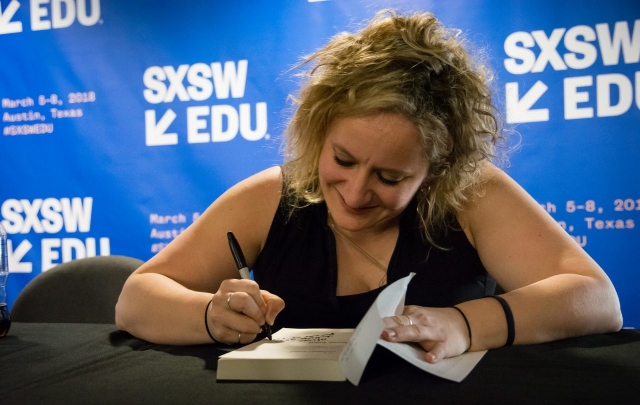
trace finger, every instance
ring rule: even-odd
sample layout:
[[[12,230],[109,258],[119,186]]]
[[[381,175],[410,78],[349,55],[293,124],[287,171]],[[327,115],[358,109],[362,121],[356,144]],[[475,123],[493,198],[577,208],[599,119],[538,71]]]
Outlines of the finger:
[[[276,295],[268,292],[269,291],[262,290],[261,292],[267,308],[265,315],[266,322],[270,325],[274,324],[276,316],[284,309],[285,303],[283,299]]]
[[[393,342],[398,340],[398,328],[401,328],[405,326],[406,318],[403,316],[392,316],[383,318],[383,331],[381,337],[385,340]]]
[[[381,336],[384,339],[393,342],[420,342],[431,339],[432,334],[428,327],[415,324],[411,325],[401,326],[396,327],[385,328]]]
[[[208,312],[209,321],[210,325],[223,326],[242,332],[253,333],[259,333],[260,327],[264,322],[264,316],[250,296],[243,292],[225,293],[218,291],[212,298],[211,308]]]
[[[403,315],[389,317],[384,319],[385,327],[381,336],[383,339],[394,342],[417,342],[422,343],[430,341],[443,341],[442,331],[438,324],[430,317],[425,315],[424,311],[416,311],[414,307],[406,307]]]
[[[227,308],[234,312],[243,314],[250,318],[258,325],[263,325],[266,321],[264,312],[258,305],[254,299],[254,297],[245,292],[241,291],[230,293],[226,300],[227,304]],[[261,297],[259,301],[263,301]],[[266,311],[266,304],[264,308]]]
[[[256,304],[262,311],[264,313],[266,310],[266,305],[261,295],[260,289],[258,285],[255,281],[251,280],[241,279],[227,279],[222,282],[219,291],[223,293],[239,292],[243,292],[247,294],[252,297]]]
[[[255,320],[241,313],[229,310],[215,311],[213,310],[208,313],[209,319],[208,323],[212,334],[216,340],[227,342],[233,342],[233,331],[244,333],[250,335],[257,335],[262,330]]]
[[[425,355],[425,360],[429,363],[434,364],[446,357],[446,348],[444,342],[437,342]]]
[[[264,317],[263,315],[266,311],[266,304],[262,298],[258,284],[254,280],[236,279],[227,279],[222,282],[218,291],[221,298],[225,298],[228,309],[242,312],[256,320],[260,324],[264,324]],[[253,306],[250,306],[246,298],[248,296],[252,298],[259,311],[255,311]],[[237,299],[241,294],[237,293],[242,293],[247,294]]]
[[[215,339],[221,343],[232,344],[242,343],[243,344],[249,343],[256,339],[257,333],[250,333],[239,331],[238,330],[221,325],[218,325],[212,333]]]
[[[384,329],[385,328],[395,328],[410,325],[410,323],[408,319],[405,315],[401,315],[399,316],[395,316],[387,317],[383,318]]]

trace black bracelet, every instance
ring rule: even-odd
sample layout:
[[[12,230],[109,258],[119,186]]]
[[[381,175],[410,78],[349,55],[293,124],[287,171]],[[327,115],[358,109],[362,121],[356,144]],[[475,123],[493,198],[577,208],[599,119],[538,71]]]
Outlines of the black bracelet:
[[[211,333],[209,329],[208,322],[208,314],[209,306],[211,305],[212,301],[211,299],[207,304],[205,311],[204,319],[205,325],[206,330],[208,334],[214,343],[218,343],[214,338]]]
[[[462,316],[466,324],[468,330],[469,342],[470,340],[469,348],[466,350],[469,351],[472,345],[472,335],[470,325],[467,318],[462,310],[455,306],[450,307],[458,311]]]
[[[492,295],[488,297],[494,298],[500,303],[502,307],[506,317],[507,327],[507,340],[504,346],[510,346],[513,344],[515,337],[515,328],[513,315],[509,305],[503,297]]]

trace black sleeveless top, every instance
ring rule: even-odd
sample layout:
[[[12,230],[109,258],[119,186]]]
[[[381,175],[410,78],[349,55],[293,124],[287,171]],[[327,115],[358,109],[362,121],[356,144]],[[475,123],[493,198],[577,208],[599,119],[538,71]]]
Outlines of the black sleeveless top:
[[[327,224],[327,208],[325,203],[314,204],[296,210],[291,216],[283,198],[274,217],[265,245],[254,266],[254,277],[261,288],[279,296],[285,301],[286,308],[278,315],[274,327],[311,328],[355,328],[384,287],[360,294],[345,296],[336,296],[337,276],[337,261],[334,234]],[[484,268],[477,253],[454,218],[452,226],[438,238],[437,242],[444,250],[434,246],[426,241],[418,224],[416,206],[414,201],[401,216],[399,236],[388,267],[387,280],[389,284],[413,272],[417,273],[408,286],[405,304],[435,307],[445,307],[492,294],[496,285]]]

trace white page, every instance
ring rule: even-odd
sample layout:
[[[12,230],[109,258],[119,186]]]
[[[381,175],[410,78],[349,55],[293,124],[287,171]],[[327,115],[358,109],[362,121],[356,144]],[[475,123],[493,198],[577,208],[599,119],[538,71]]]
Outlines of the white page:
[[[471,371],[488,351],[468,352],[456,357],[443,359],[434,364],[430,364],[424,360],[426,351],[417,345],[402,343],[394,343],[379,339],[377,343],[391,351],[397,355],[415,366],[436,376],[460,383]]]
[[[367,312],[357,327],[343,351],[340,357],[340,362],[341,368],[346,378],[355,385],[358,385],[365,367],[375,347],[384,327],[382,319],[384,317],[395,315],[398,311],[402,312],[407,285],[415,273],[411,273],[410,275],[396,281],[385,288],[379,295],[374,303]]]
[[[273,334],[273,340],[264,339],[238,349],[221,357],[229,359],[302,359],[314,359],[337,360],[353,332],[353,329],[296,329],[284,328]]]
[[[379,344],[415,366],[434,375],[460,383],[471,372],[487,351],[465,353],[460,356],[441,360],[435,364],[427,363],[424,359],[425,351],[417,345],[405,343],[393,343],[385,341],[379,338],[384,328],[382,318],[397,315],[402,315],[407,287],[415,273],[411,273],[410,275],[396,281],[383,290],[357,327],[340,357],[341,368],[347,379],[355,385],[359,384],[364,369],[376,345]]]

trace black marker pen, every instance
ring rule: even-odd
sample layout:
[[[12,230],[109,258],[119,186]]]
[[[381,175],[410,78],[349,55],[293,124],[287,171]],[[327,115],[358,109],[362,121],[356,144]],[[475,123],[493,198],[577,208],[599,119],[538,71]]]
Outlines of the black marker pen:
[[[230,249],[235,261],[242,279],[251,279],[250,273],[245,260],[243,253],[239,244],[232,232],[227,233]],[[269,340],[272,340],[271,327],[265,322],[261,327],[263,331],[267,336]]]

